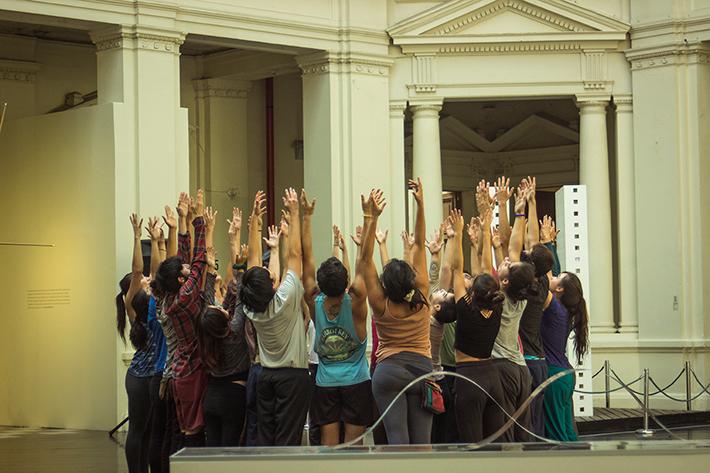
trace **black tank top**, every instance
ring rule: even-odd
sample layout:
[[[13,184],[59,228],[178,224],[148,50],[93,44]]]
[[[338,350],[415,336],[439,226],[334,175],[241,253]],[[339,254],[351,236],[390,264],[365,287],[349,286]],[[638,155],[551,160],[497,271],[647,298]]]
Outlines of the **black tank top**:
[[[483,359],[491,357],[491,353],[500,327],[502,308],[502,304],[492,311],[482,311],[477,304],[467,295],[457,300],[455,314],[450,311],[440,311],[435,318],[442,323],[449,323],[457,321],[454,348],[469,356]],[[485,314],[490,314],[487,318]]]

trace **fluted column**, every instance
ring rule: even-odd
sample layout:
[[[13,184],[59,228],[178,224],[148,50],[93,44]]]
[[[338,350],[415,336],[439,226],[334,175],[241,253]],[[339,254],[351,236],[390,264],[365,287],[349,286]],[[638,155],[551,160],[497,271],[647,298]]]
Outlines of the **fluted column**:
[[[404,137],[404,112],[406,108],[406,101],[390,101],[390,142],[391,184],[392,194],[390,198],[392,218],[392,228],[389,229],[390,235],[388,242],[392,255],[401,255],[403,250],[402,240],[397,237],[401,231],[406,228],[406,214],[407,210],[406,197],[405,166]]]
[[[637,299],[638,295],[637,280],[636,229],[635,194],[635,169],[632,100],[631,95],[615,95],[614,99],[616,118],[616,158],[618,233],[618,261],[620,312],[620,332],[625,333],[638,333],[638,314]]]
[[[613,306],[613,284],[611,222],[611,210],[607,134],[606,109],[609,103],[609,96],[579,96],[576,101],[580,111],[580,183],[587,187],[588,206],[587,210],[590,270],[589,285],[590,291],[587,300],[592,331],[596,333],[615,333]]]
[[[443,218],[441,157],[439,125],[439,113],[442,107],[442,100],[430,101],[423,103],[416,103],[410,104],[413,111],[413,179],[420,178],[424,187],[425,200],[424,204],[427,226],[427,236],[439,226]],[[412,220],[410,226],[414,225]]]

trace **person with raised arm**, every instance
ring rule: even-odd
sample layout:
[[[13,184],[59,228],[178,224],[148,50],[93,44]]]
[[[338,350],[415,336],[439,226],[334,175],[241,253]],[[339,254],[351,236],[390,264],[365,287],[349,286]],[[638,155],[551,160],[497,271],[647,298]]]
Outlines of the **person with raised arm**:
[[[572,369],[566,353],[569,336],[573,332],[575,360],[580,365],[589,348],[588,331],[588,315],[581,282],[575,274],[568,272],[563,272],[550,280],[550,291],[546,299],[541,328],[542,338],[549,375],[553,376],[562,371]],[[545,419],[545,433],[548,438],[561,441],[577,441],[577,435],[574,427],[573,406],[572,398],[575,385],[575,378],[572,372],[551,383],[547,388],[544,401]],[[542,228],[546,238],[550,236],[550,231],[554,228],[550,218]]]
[[[312,392],[312,385],[308,370],[306,332],[301,302],[304,292],[302,281],[302,257],[299,200],[294,188],[285,190],[283,201],[290,219],[288,236],[287,273],[278,286],[273,283],[279,279],[279,275],[261,266],[261,228],[266,199],[262,190],[257,193],[253,206],[249,230],[249,244],[248,267],[242,279],[240,298],[247,316],[256,330],[259,358],[262,368],[257,385],[257,440],[260,446],[273,446],[300,445],[303,428]]]
[[[341,438],[340,425],[344,426],[344,438],[346,442],[359,437],[372,420],[372,400],[370,376],[366,358],[367,334],[367,296],[361,266],[349,285],[348,267],[335,256],[330,257],[321,264],[316,273],[312,244],[311,220],[315,207],[315,200],[310,201],[302,190],[301,199],[303,210],[302,242],[303,246],[303,279],[305,290],[305,297],[315,328],[314,345],[319,361],[311,413],[313,424],[320,427],[322,445],[332,446],[339,443]],[[334,234],[340,248],[340,236],[337,230]]]
[[[447,242],[454,250],[447,253],[453,273],[454,298],[441,301],[434,317],[438,323],[448,324],[456,322],[455,343],[456,372],[478,383],[486,392],[462,379],[456,379],[456,417],[460,441],[467,442],[477,442],[496,431],[505,421],[505,415],[486,393],[490,394],[496,402],[501,403],[504,397],[497,366],[500,362],[490,357],[500,327],[504,296],[497,281],[492,275],[491,251],[484,251],[482,255],[481,272],[474,274],[471,286],[467,285],[463,269],[463,250],[462,246],[464,222],[460,210],[451,210],[449,222],[454,231],[454,237]],[[493,216],[489,208],[483,216],[484,231],[482,244],[490,248],[491,242],[490,222]]]
[[[215,301],[211,300],[217,275],[215,262],[214,249],[208,248],[208,264],[209,270],[205,291],[208,304],[202,312],[198,320],[198,332],[202,359],[208,374],[208,380],[203,405],[205,419],[206,445],[211,447],[230,446],[239,446],[241,435],[244,425],[246,406],[246,385],[250,364],[250,358],[245,333],[246,317],[243,310],[238,310],[237,291],[238,280],[230,282],[227,293],[222,305],[215,305]],[[274,234],[269,239],[270,245],[278,235]]]
[[[148,287],[148,280],[143,274],[143,261],[141,243],[142,225],[143,221],[135,214],[131,214],[130,220],[133,231],[133,254],[131,270],[120,282],[121,293],[116,296],[118,332],[125,344],[126,315],[130,323],[129,339],[135,350],[125,378],[125,386],[128,398],[129,431],[126,440],[125,453],[129,473],[147,471],[149,463],[149,438],[151,405],[150,392],[150,381],[155,374],[156,346],[152,341],[154,332],[149,329],[150,296],[146,291]]]
[[[518,342],[518,335],[520,320],[530,297],[537,295],[535,281],[535,270],[531,264],[520,262],[525,230],[525,214],[527,183],[524,179],[517,190],[515,198],[515,218],[508,250],[509,255],[498,268],[498,276],[504,296],[500,327],[492,352],[492,357],[503,361],[496,364],[503,388],[504,396],[501,406],[511,415],[522,405],[531,392],[532,379]],[[502,441],[530,441],[530,437],[524,430],[517,426],[505,432]],[[531,429],[530,410],[526,409],[517,422],[526,429]],[[490,231],[491,216],[484,223],[484,235]],[[490,258],[491,248],[490,243],[483,251],[482,256]]]
[[[184,237],[178,245],[179,256],[169,258],[162,262],[152,284],[153,289],[163,300],[163,311],[172,324],[177,342],[172,363],[173,378],[172,383],[172,392],[175,403],[178,422],[184,437],[184,446],[202,446],[204,442],[204,420],[202,402],[206,381],[206,376],[200,355],[195,327],[196,321],[204,306],[200,290],[207,263],[206,246],[213,246],[213,227],[214,213],[210,209],[205,213],[203,191],[199,189],[192,210],[195,241],[192,258],[189,260],[189,242]],[[182,222],[180,233],[186,230],[187,222]],[[185,200],[178,207],[180,213],[184,211]],[[189,266],[183,261],[192,261]]]
[[[525,196],[528,207],[528,215],[526,240],[528,249],[521,256],[522,261],[532,264],[535,274],[534,284],[535,290],[527,300],[527,304],[520,319],[519,334],[523,349],[524,357],[532,379],[531,389],[534,390],[548,378],[548,370],[540,330],[545,302],[549,289],[548,272],[553,268],[553,255],[551,251],[539,242],[539,230],[535,200],[536,179],[528,177],[525,181]],[[530,406],[531,419],[533,432],[540,436],[545,435],[544,404],[545,390],[535,398]]]
[[[373,259],[373,254],[378,218],[386,204],[381,190],[373,190],[367,199],[361,196],[364,220],[361,258],[358,264],[362,266],[368,297],[379,336],[376,367],[373,378],[373,393],[379,409],[383,413],[400,391],[414,379],[432,371],[431,348],[429,337],[429,303],[426,295],[430,291],[426,263],[425,234],[426,229],[423,205],[423,191],[421,180],[409,180],[408,186],[417,203],[414,238],[411,254],[413,265],[393,257],[385,266],[379,278]],[[396,401],[384,419],[389,444],[427,444],[431,439],[432,412],[422,407],[422,392],[426,387],[423,382],[409,388],[405,395]]]

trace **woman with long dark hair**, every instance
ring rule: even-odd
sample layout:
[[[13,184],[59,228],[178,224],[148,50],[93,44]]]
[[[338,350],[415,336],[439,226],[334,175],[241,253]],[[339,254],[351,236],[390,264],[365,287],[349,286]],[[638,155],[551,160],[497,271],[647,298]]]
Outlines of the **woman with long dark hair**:
[[[130,218],[134,236],[132,267],[131,273],[123,278],[119,284],[121,291],[116,297],[117,313],[117,326],[120,337],[125,341],[126,315],[130,322],[129,339],[136,350],[126,374],[125,383],[128,399],[129,428],[126,441],[125,452],[129,473],[142,473],[148,470],[149,454],[151,402],[150,389],[151,378],[156,374],[156,359],[159,355],[154,338],[162,333],[156,323],[157,331],[149,328],[149,310],[155,310],[155,305],[146,291],[149,281],[143,276],[143,261],[141,245],[142,221],[135,213]]]
[[[401,390],[417,377],[432,371],[431,349],[429,325],[430,321],[429,304],[426,295],[429,291],[429,282],[426,264],[425,241],[425,222],[422,185],[420,179],[416,181],[410,180],[408,185],[417,203],[414,237],[414,243],[411,254],[413,265],[394,257],[385,265],[379,278],[373,260],[373,254],[377,221],[385,206],[385,201],[380,190],[373,190],[367,200],[362,196],[362,203],[364,222],[360,264],[364,275],[368,296],[379,337],[376,368],[372,379],[373,393],[378,407],[382,413]],[[384,420],[389,444],[414,444],[429,443],[431,439],[432,413],[422,407],[422,389],[419,384],[410,388],[404,396],[398,399]]]
[[[563,272],[550,281],[550,290],[542,320],[541,331],[549,375],[552,376],[562,371],[572,369],[566,354],[567,343],[570,333],[574,332],[574,355],[579,364],[588,350],[588,315],[581,282],[575,274],[568,272]],[[574,374],[570,373],[557,380],[547,387],[544,400],[546,437],[561,441],[577,441],[577,435],[574,424],[572,396],[575,384]]]

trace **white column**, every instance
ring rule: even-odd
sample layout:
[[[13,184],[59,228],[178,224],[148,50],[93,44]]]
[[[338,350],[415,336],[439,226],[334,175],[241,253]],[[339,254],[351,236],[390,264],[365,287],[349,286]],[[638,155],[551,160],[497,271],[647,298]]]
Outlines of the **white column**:
[[[390,134],[391,184],[392,194],[390,198],[390,204],[392,216],[391,223],[393,228],[389,228],[388,247],[392,257],[401,255],[403,251],[403,245],[399,235],[406,227],[407,197],[405,170],[404,129],[404,112],[406,108],[406,101],[390,101]]]
[[[441,158],[439,124],[439,113],[442,107],[442,99],[435,100],[422,103],[410,103],[413,111],[413,179],[420,178],[424,187],[425,201],[424,209],[426,217],[427,235],[438,228],[443,219]],[[413,219],[410,226],[413,231]]]
[[[637,299],[638,295],[637,280],[635,189],[635,169],[632,100],[631,95],[615,95],[614,99],[616,118],[616,157],[618,233],[618,261],[620,312],[620,332],[625,333],[638,333],[638,316]]]
[[[577,96],[577,105],[580,110],[580,183],[587,186],[590,269],[590,294],[586,297],[589,311],[592,331],[596,333],[615,333],[613,314],[613,285],[610,190],[606,117],[606,111],[609,101],[609,96]]]
[[[201,79],[192,82],[196,93],[196,117],[198,148],[197,166],[199,186],[204,188],[208,203],[212,206],[225,218],[231,218],[232,207],[238,207],[248,214],[253,196],[249,194],[248,181],[249,174],[248,163],[248,127],[247,104],[252,83],[248,81],[217,79]],[[215,237],[215,245],[221,262],[226,262],[229,256],[229,248],[226,232],[216,232]]]

